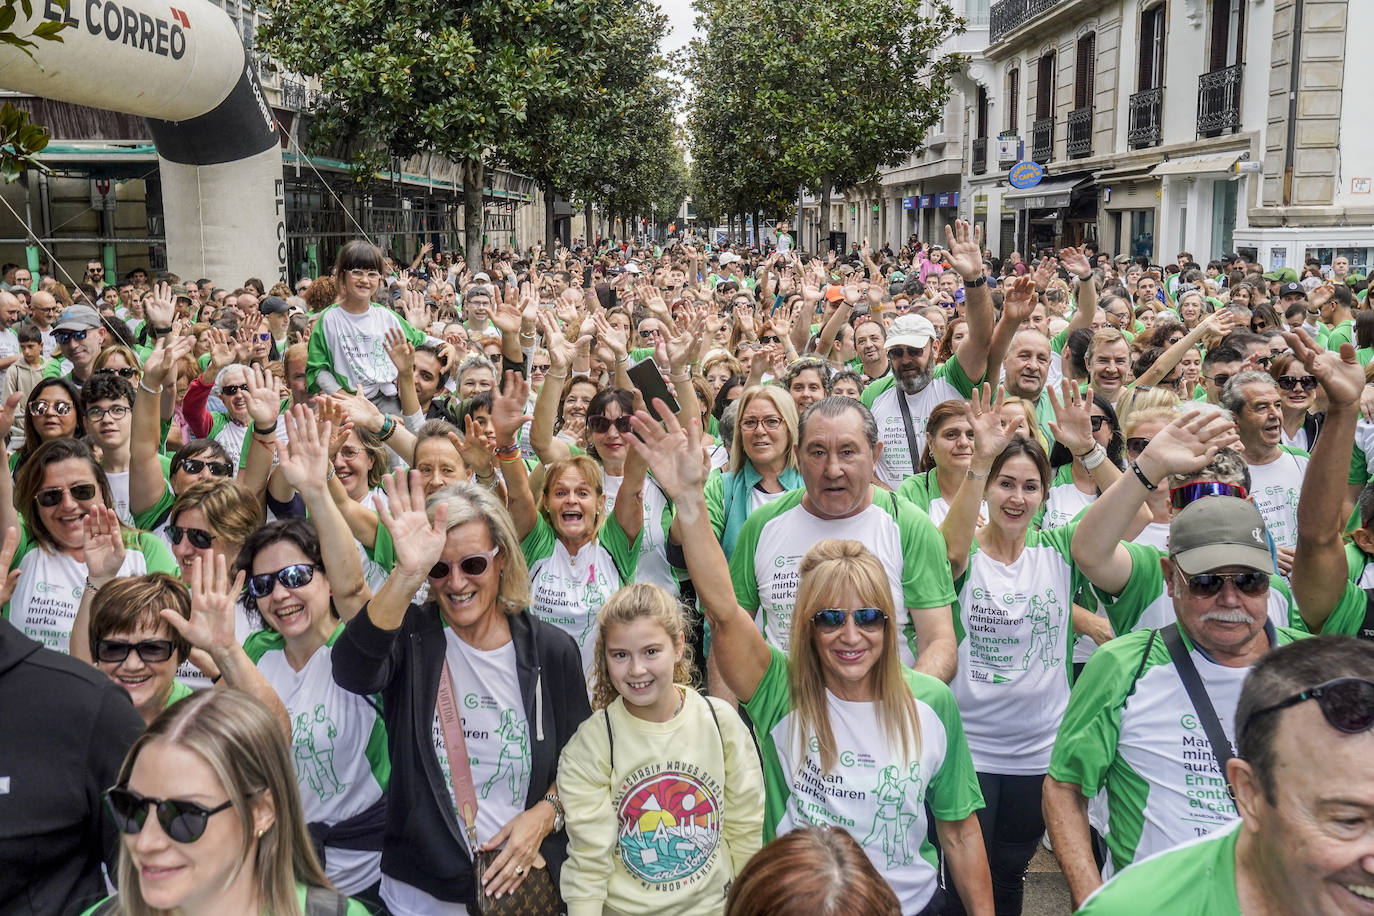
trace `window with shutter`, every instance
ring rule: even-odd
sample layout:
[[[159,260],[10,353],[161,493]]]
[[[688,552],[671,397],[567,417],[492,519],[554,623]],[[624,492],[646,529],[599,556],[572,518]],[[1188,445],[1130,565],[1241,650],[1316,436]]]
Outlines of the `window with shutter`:
[[[1014,134],[1019,132],[1019,68],[1013,68],[1008,72],[1007,85],[1008,104],[1007,105],[1008,117],[1007,130]]]
[[[1095,73],[1095,33],[1090,33],[1080,38],[1077,44],[1075,76],[1075,86],[1074,109],[1082,109],[1093,104]]]
[[[1037,81],[1036,118],[1040,119],[1054,116],[1055,53],[1052,51],[1045,54],[1039,59]]]

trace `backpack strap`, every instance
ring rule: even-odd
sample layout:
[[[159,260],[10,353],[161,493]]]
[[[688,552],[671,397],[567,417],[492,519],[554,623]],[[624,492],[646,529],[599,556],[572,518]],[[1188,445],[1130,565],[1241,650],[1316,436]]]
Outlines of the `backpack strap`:
[[[605,721],[608,739],[610,763],[611,770],[614,771],[614,739],[609,714],[608,708],[603,708],[603,714]]]
[[[1211,747],[1221,778],[1232,798],[1234,794],[1227,772],[1227,764],[1233,756],[1233,750],[1184,642],[1178,624],[1165,627],[1161,637],[1169,653],[1177,674],[1182,683]]]
[[[346,916],[349,902],[349,898],[331,888],[312,886],[307,889],[305,908],[305,916]]]
[[[118,912],[119,906],[119,901],[118,896],[110,896],[95,907],[91,912],[91,916],[113,916]]]

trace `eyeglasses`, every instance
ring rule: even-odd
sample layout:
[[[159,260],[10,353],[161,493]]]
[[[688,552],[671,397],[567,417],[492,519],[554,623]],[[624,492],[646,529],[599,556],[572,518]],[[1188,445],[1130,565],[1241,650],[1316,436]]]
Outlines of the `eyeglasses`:
[[[925,347],[920,348],[900,346],[894,346],[887,350],[889,357],[898,359],[911,358],[917,358],[923,355],[925,351]]]
[[[208,467],[212,476],[221,477],[229,477],[232,473],[233,469],[230,463],[221,461],[188,458],[181,462],[180,469],[191,475],[199,474],[203,470]]]
[[[1318,381],[1316,377],[1312,375],[1308,375],[1300,377],[1284,375],[1280,377],[1276,380],[1279,388],[1286,391],[1293,391],[1300,385],[1304,391],[1314,391],[1318,386]]]
[[[363,279],[373,281],[381,280],[381,273],[375,270],[371,270],[356,268],[347,270],[348,276],[353,279]]]
[[[267,341],[271,339],[271,335],[270,332],[261,332],[256,335],[256,339],[261,342]]]
[[[661,336],[662,332],[655,328],[650,329],[641,329],[639,332],[640,337],[646,339],[657,336]]]
[[[126,405],[113,405],[106,408],[91,406],[86,409],[85,416],[88,421],[93,423],[98,422],[108,415],[117,421],[122,420],[130,413],[130,408]]]
[[[59,346],[64,345],[72,340],[85,341],[90,329],[82,329],[80,330],[59,330],[53,332],[53,339]]]
[[[548,372],[551,368],[551,364],[531,364],[531,372]]]
[[[58,416],[65,416],[71,414],[75,405],[70,401],[57,401],[51,402],[44,400],[37,400],[28,408],[33,415],[44,416],[50,412]]]
[[[837,608],[828,608],[819,610],[812,615],[812,623],[817,631],[823,633],[835,632],[843,627],[847,619],[852,617],[856,626],[861,630],[870,631],[881,630],[886,624],[889,616],[879,608],[866,607],[855,609],[851,611]]]
[[[58,506],[63,500],[64,495],[69,492],[74,500],[78,502],[85,502],[95,499],[97,494],[97,485],[93,483],[75,484],[71,488],[56,487],[40,490],[36,495],[35,499],[39,506],[46,508],[52,508]]]
[[[1230,380],[1232,376],[1225,373],[1210,377],[1203,376],[1204,378],[1213,383],[1218,388],[1224,388]]]
[[[1243,573],[1227,574],[1206,573],[1187,577],[1188,588],[1193,596],[1199,598],[1210,598],[1220,593],[1226,581],[1230,580],[1241,593],[1252,597],[1267,593],[1270,586],[1269,574],[1257,571],[1248,571]]]
[[[191,545],[196,548],[202,550],[209,549],[216,535],[202,529],[185,527],[170,524],[166,526],[167,537],[173,545],[179,545],[184,537],[189,538]]]
[[[1139,455],[1149,445],[1150,439],[1146,437],[1131,437],[1126,440],[1126,445],[1128,453],[1132,455]]]
[[[164,639],[144,640],[136,643],[110,639],[100,639],[94,644],[96,661],[109,664],[122,664],[131,652],[136,652],[141,660],[146,663],[156,663],[168,661],[174,653],[174,644],[172,640]]]
[[[1210,496],[1232,496],[1244,499],[1249,497],[1246,487],[1240,485],[1223,483],[1218,481],[1200,481],[1175,487],[1170,490],[1171,503],[1175,510],[1181,510],[1189,504],[1199,499]]]
[[[1247,718],[1241,731],[1245,731],[1260,716],[1287,708],[1310,699],[1316,700],[1327,722],[1341,733],[1356,734],[1369,730],[1374,724],[1374,682],[1358,678],[1345,677],[1331,680],[1298,693],[1275,704],[1255,711]]]
[[[246,384],[233,384],[221,386],[221,396],[226,397],[230,397],[247,391],[249,386]]]
[[[1089,417],[1093,433],[1101,430],[1104,425],[1108,424],[1108,418],[1105,416],[1098,415]]]
[[[127,380],[135,378],[139,376],[140,370],[136,368],[126,367],[120,368],[104,368],[96,371],[116,375]]]
[[[608,418],[603,415],[596,415],[586,417],[586,424],[588,431],[594,434],[606,434],[613,425],[620,434],[627,434],[631,432],[631,417],[622,415],[613,419]]]
[[[276,582],[288,589],[300,588],[309,584],[313,579],[316,568],[314,564],[304,563],[302,564],[293,564],[276,571],[251,576],[247,583],[247,589],[252,598],[263,598],[274,590]]]
[[[759,343],[763,345],[777,344],[781,344],[781,338],[776,335],[767,335],[759,338]]]
[[[775,431],[780,428],[783,422],[782,418],[778,416],[771,416],[762,418],[749,417],[739,422],[739,428],[745,432],[754,432],[761,426],[768,431]]]
[[[469,578],[481,577],[487,570],[500,549],[499,546],[485,552],[464,556],[455,563],[463,575]],[[431,580],[442,580],[448,578],[452,569],[452,565],[446,561],[440,560],[433,565],[428,575]]]
[[[135,835],[141,832],[146,822],[149,806],[155,808],[157,820],[168,838],[178,843],[192,843],[204,835],[210,816],[233,807],[230,800],[212,809],[188,800],[172,799],[165,800],[142,796],[124,787],[113,787],[106,791],[105,800],[115,825],[124,834]]]
[[[1254,357],[1254,362],[1267,370],[1275,357],[1272,355],[1268,356],[1260,356]]]

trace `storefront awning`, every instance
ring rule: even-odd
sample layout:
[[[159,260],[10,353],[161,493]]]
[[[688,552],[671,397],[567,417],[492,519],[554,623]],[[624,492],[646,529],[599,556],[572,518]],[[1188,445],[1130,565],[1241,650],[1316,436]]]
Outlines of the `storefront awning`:
[[[1088,174],[1047,180],[1031,188],[1009,190],[1003,197],[1004,206],[1014,209],[1041,209],[1069,206],[1073,191],[1081,185],[1090,180]]]
[[[1229,152],[1181,157],[1167,160],[1159,164],[1150,172],[1151,176],[1188,175],[1204,175],[1230,172],[1242,154],[1239,150]]]
[[[1099,171],[1093,176],[1100,185],[1113,182],[1126,182],[1146,180],[1152,177],[1153,163],[1142,165],[1138,164],[1115,169]]]

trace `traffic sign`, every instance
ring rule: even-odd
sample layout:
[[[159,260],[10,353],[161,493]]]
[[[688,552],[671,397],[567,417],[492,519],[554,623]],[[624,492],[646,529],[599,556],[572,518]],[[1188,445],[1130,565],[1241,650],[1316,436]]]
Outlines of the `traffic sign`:
[[[1039,184],[1044,176],[1044,170],[1042,166],[1032,160],[1024,160],[1015,164],[1010,170],[1008,180],[1012,187],[1020,189],[1030,188]]]

